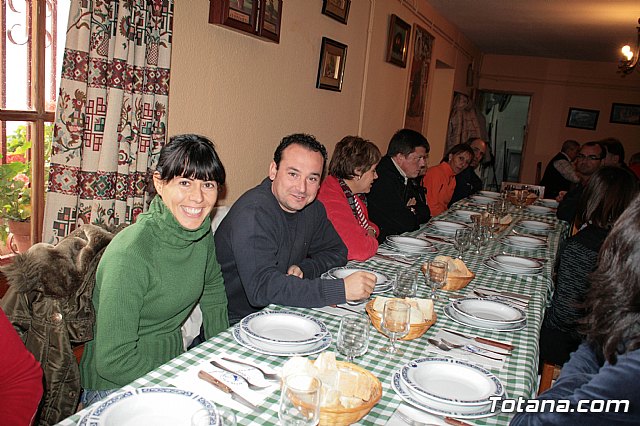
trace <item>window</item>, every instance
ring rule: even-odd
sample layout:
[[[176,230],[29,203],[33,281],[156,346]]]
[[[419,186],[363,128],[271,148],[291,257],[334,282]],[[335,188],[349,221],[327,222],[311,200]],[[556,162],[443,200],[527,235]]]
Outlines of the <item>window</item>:
[[[0,167],[11,170],[10,176],[12,180],[18,179],[28,183],[26,194],[18,197],[19,213],[22,217],[31,216],[31,241],[35,243],[41,239],[44,210],[44,197],[52,131],[66,31],[70,0],[2,0],[1,16],[3,36],[0,42],[0,53],[2,60],[0,67],[1,82],[0,93],[0,145]],[[7,209],[7,199],[15,200],[19,185],[10,186],[5,180],[0,190],[1,208]],[[6,240],[7,224],[6,214],[0,214],[5,217],[0,227],[0,240]],[[8,253],[4,241],[0,241],[0,254]]]

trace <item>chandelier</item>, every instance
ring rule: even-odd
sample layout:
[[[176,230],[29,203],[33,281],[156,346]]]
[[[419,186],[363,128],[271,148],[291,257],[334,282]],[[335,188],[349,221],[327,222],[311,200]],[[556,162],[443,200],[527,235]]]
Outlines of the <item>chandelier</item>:
[[[626,45],[621,49],[624,59],[621,59],[618,69],[618,71],[624,75],[630,74],[636,67],[638,65],[640,53],[640,19],[638,19],[639,26],[637,27],[638,37],[635,47],[635,50],[632,50],[630,46]],[[637,70],[640,71],[640,68]]]

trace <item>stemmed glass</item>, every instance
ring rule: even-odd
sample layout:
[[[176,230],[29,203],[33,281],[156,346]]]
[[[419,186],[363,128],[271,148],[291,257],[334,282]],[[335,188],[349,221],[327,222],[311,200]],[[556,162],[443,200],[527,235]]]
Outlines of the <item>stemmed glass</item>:
[[[412,297],[416,296],[419,271],[408,269],[397,274],[396,278],[393,285],[393,296],[401,298]]]
[[[347,357],[348,362],[353,362],[354,357],[360,356],[366,353],[369,343],[369,331],[370,327],[368,318],[362,315],[356,314],[349,314],[342,317],[338,333],[336,346],[339,352],[343,355]]]
[[[455,234],[454,241],[454,246],[459,252],[458,258],[463,259],[464,252],[469,248],[471,241],[471,230],[467,229],[458,229]]]
[[[433,301],[438,299],[437,293],[437,289],[442,288],[446,282],[448,273],[448,266],[447,262],[434,260],[429,262],[426,269],[426,277],[428,280],[431,290],[430,297]]]
[[[473,229],[471,238],[474,246],[476,247],[475,254],[479,254],[482,247],[486,245],[487,241],[487,230],[485,226],[478,226]]]
[[[486,219],[488,230],[488,237],[489,239],[493,239],[498,229],[500,224],[498,215],[494,213],[495,214],[489,214]]]
[[[320,412],[320,395],[321,383],[319,379],[315,377],[302,374],[294,374],[285,377],[282,384],[278,415],[281,425],[286,426],[313,426],[318,424]]]
[[[381,327],[389,337],[390,343],[382,347],[381,351],[391,354],[398,355],[403,355],[402,351],[396,347],[396,340],[407,335],[410,328],[410,304],[400,299],[392,299],[385,302],[382,319]]]

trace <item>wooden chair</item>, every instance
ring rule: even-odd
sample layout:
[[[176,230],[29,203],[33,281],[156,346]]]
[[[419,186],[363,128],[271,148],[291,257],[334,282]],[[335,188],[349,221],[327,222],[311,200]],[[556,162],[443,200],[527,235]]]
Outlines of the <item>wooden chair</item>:
[[[542,173],[542,162],[538,162],[536,165],[535,184],[535,185],[539,185],[542,177],[541,175]]]
[[[538,390],[537,395],[539,395],[551,387],[552,382],[559,372],[560,371],[560,367],[554,364],[544,361],[543,363],[541,376]]]

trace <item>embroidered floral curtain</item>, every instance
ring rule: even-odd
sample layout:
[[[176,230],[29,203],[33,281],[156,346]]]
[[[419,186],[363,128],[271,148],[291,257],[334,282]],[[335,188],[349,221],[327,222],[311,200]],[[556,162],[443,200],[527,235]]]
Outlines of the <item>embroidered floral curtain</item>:
[[[84,223],[114,225],[132,222],[147,206],[147,172],[155,169],[160,149],[165,144],[169,83],[169,74],[174,0],[72,0],[54,129],[53,146],[43,229],[43,241],[55,243]]]

